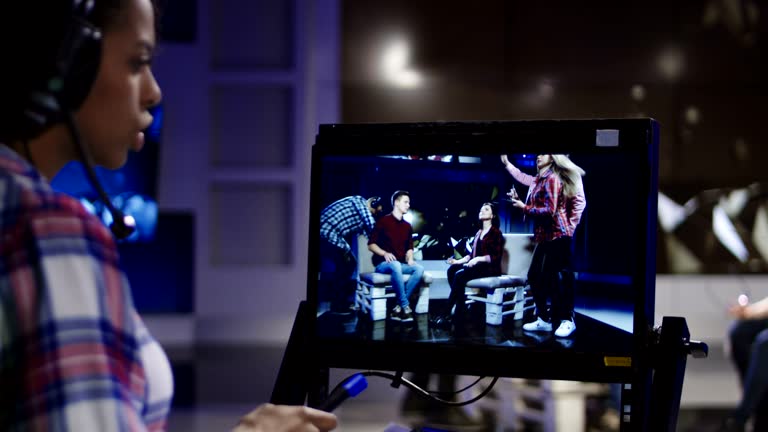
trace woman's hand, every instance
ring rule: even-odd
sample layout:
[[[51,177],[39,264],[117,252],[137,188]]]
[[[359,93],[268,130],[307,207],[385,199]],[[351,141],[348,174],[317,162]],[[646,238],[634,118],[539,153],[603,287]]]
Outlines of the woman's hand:
[[[511,201],[514,207],[521,209],[523,209],[526,207],[524,203],[518,199],[511,199]]]
[[[473,267],[484,260],[482,257],[475,257],[468,261],[465,265],[467,267]]]
[[[316,432],[329,431],[336,428],[338,424],[337,418],[334,414],[303,406],[297,406],[275,405],[267,403],[260,406],[240,419],[238,424],[231,432]]]

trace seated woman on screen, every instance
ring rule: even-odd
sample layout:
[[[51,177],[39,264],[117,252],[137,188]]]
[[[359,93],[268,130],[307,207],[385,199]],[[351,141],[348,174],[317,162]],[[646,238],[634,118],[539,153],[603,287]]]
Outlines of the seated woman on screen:
[[[451,291],[449,296],[447,309],[443,315],[435,319],[434,323],[440,326],[448,326],[452,323],[456,324],[463,321],[465,312],[464,299],[466,285],[469,280],[501,275],[501,259],[503,251],[503,236],[499,228],[499,218],[494,205],[490,203],[483,203],[478,216],[480,227],[472,243],[472,250],[470,254],[458,259],[451,257],[446,262],[451,265],[447,271],[447,275]],[[455,308],[451,316],[451,309]]]

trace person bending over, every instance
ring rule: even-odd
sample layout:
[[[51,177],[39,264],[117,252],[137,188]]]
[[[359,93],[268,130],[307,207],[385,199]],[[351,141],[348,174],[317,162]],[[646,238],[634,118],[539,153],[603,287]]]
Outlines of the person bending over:
[[[320,261],[321,280],[327,288],[326,294],[331,298],[331,312],[342,313],[349,313],[354,309],[355,301],[355,292],[357,285],[357,258],[353,255],[350,241],[356,241],[357,236],[362,234],[369,238],[374,227],[376,215],[383,212],[380,197],[372,197],[367,199],[362,196],[349,196],[335,201],[322,210],[320,217]]]

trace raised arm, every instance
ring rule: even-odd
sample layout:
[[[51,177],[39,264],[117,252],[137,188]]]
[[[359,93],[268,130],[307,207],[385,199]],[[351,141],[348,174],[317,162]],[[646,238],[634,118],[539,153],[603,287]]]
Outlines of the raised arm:
[[[506,169],[513,177],[517,181],[527,186],[531,186],[533,182],[535,177],[522,172],[522,171],[509,161],[507,155],[502,155],[501,160],[504,165]]]

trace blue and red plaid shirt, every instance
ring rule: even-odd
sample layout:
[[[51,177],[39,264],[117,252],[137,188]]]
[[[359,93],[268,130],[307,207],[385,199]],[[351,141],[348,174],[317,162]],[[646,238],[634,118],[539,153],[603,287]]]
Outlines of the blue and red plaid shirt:
[[[586,200],[582,182],[578,183],[576,192],[572,197],[566,197],[564,201],[565,205],[565,213],[570,225],[570,232],[574,233],[581,220],[583,212],[586,207]],[[534,182],[536,177],[525,173],[512,164],[507,164],[506,169],[512,175],[514,179],[523,184],[530,187]]]
[[[116,245],[110,232],[96,217],[88,213],[76,199],[53,191],[47,182],[36,170],[9,148],[0,143],[0,430],[92,431],[111,432],[164,430],[170,406],[173,385],[170,365],[161,348],[148,332],[135,310],[126,278],[119,267]]]
[[[535,177],[529,191],[524,213],[533,217],[534,225],[534,241],[538,243],[545,241],[550,241],[565,236],[573,236],[575,228],[569,221],[566,212],[566,205],[562,191],[563,187],[560,178],[549,169]]]

